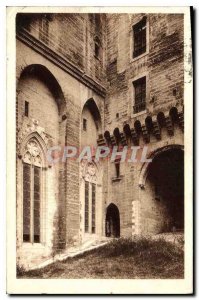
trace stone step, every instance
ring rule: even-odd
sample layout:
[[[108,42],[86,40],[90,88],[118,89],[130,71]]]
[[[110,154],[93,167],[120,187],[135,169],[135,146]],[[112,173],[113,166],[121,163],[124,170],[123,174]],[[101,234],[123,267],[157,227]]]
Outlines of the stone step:
[[[66,250],[64,253],[55,255],[53,258],[46,259],[46,260],[37,265],[37,267],[31,267],[27,269],[29,270],[34,270],[42,268],[48,266],[48,265],[57,261],[62,261],[68,259],[66,258],[71,258],[87,252],[98,248],[107,244],[111,239],[107,238],[101,238],[103,239],[99,239],[89,240],[84,243],[78,247],[72,247]]]

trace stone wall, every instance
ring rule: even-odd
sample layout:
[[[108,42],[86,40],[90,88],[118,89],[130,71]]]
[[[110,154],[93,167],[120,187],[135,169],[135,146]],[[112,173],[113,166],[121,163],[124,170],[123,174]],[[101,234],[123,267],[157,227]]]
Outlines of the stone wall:
[[[106,27],[105,22],[106,18],[105,14],[74,14],[25,14],[18,14],[17,18],[18,30],[21,27],[25,28],[29,33],[53,50],[58,53],[84,72],[89,76],[101,83],[105,83],[105,53],[104,51],[106,46],[105,33]],[[99,58],[95,56],[95,40],[96,36],[99,37],[101,50],[101,54]]]
[[[29,100],[30,115],[26,123],[30,123],[36,120],[39,126],[44,129],[46,135],[51,139],[50,147],[57,144],[61,146],[69,145],[76,146],[79,150],[80,144],[81,113],[85,103],[90,98],[94,99],[102,117],[102,125],[104,131],[104,117],[103,119],[104,102],[103,98],[71,76],[30,47],[17,40],[17,64],[16,68],[17,80],[17,135],[19,136],[23,130],[24,108],[24,101]],[[29,266],[34,265],[46,257],[55,253],[63,248],[72,246],[80,242],[80,211],[79,188],[79,163],[75,160],[68,160],[64,163],[61,162],[52,167],[48,167],[46,171],[47,175],[46,188],[46,203],[45,218],[46,226],[44,234],[45,236],[45,243],[36,245],[22,244],[22,223],[21,219],[22,199],[21,189],[22,185],[21,170],[21,158],[17,157],[18,164],[17,187],[17,211],[18,255],[20,258],[20,263]],[[49,78],[45,77],[45,83],[34,76],[32,80],[25,75],[23,79],[20,78],[24,70],[36,67],[41,68],[45,68],[55,79],[62,93],[63,101],[58,110],[56,101],[60,101],[60,94],[53,95],[49,89]],[[35,128],[30,126],[30,130],[35,131]],[[19,143],[17,155],[20,151]],[[55,136],[54,140],[51,138]],[[28,255],[26,253],[33,253]]]
[[[141,20],[144,14],[66,14],[17,15],[17,64],[16,68],[17,82],[17,136],[24,127],[24,101],[28,100],[30,104],[30,112],[29,121],[37,121],[53,144],[76,146],[79,150],[81,145],[82,113],[85,104],[89,99],[93,99],[99,111],[101,121],[100,136],[97,143],[106,144],[107,142],[103,132],[109,133],[112,145],[116,144],[114,129],[119,130],[120,138],[120,145],[138,145],[142,147],[147,144],[149,154],[169,145],[183,145],[183,91],[184,85],[183,70],[183,15],[165,14],[147,14],[147,42],[146,53],[136,58],[132,58],[132,26]],[[80,218],[83,214],[81,193],[85,193],[80,184],[80,166],[76,160],[68,160],[46,169],[47,177],[46,189],[47,193],[46,226],[46,244],[38,246],[22,245],[21,235],[22,231],[21,214],[22,199],[20,169],[22,165],[18,156],[17,195],[17,225],[19,252],[19,256],[24,258],[24,263],[33,264],[44,256],[49,256],[63,248],[78,244],[83,236],[80,232],[84,228]],[[105,227],[106,209],[110,203],[116,204],[120,213],[120,227],[121,236],[130,236],[136,233],[145,233],[146,224],[145,220],[151,208],[151,202],[147,200],[150,194],[150,187],[146,185],[146,190],[141,189],[139,185],[142,180],[143,163],[137,164],[121,163],[120,177],[116,179],[116,171],[114,163],[106,160],[100,165],[99,172],[98,193],[97,197],[99,201],[97,205],[99,212],[97,216],[98,228],[96,232],[100,235],[105,235]],[[132,81],[146,75],[147,91],[146,110],[137,114],[133,113],[134,98]],[[44,82],[38,76],[25,76],[21,79],[21,75],[27,67],[31,70],[31,66],[47,70]],[[177,109],[176,120],[172,119],[169,113],[172,107]],[[160,123],[158,116],[159,112],[163,112],[164,124]],[[147,117],[151,118],[152,130],[147,125]],[[28,251],[32,253],[28,263],[26,257]],[[98,58],[96,52],[96,40],[99,48]]]
[[[132,82],[137,79],[143,76],[147,76],[147,115],[153,115],[160,111],[167,111],[173,106],[183,105],[184,72],[183,65],[183,15],[169,14],[151,14],[147,15],[147,52],[140,56],[132,59],[132,26],[138,22],[145,15],[141,14],[132,15],[124,14],[107,14],[107,92],[105,116],[107,125],[107,130],[113,131],[116,126],[122,129],[125,123],[130,122],[133,124],[138,117],[133,114],[133,108],[134,102],[132,90],[133,88]],[[144,119],[146,115],[140,117],[140,119]]]
[[[183,104],[184,75],[183,60],[183,15],[169,14],[152,14],[146,15],[147,19],[147,42],[146,53],[135,58],[132,57],[132,26],[141,20],[145,14],[107,14],[107,94],[105,106],[105,118],[106,130],[109,131],[112,141],[115,141],[114,132],[115,127],[119,129],[121,135],[121,141],[132,145],[148,146],[148,154],[157,149],[167,145],[184,144],[181,124],[175,125],[175,131],[169,117],[167,122],[171,124],[172,129],[172,133],[167,130],[166,125],[161,129],[158,122],[156,125],[158,112],[163,112],[165,116],[169,116],[169,110],[175,106],[181,113]],[[107,163],[108,180],[105,184],[106,196],[106,201],[108,204],[112,202],[118,206],[120,212],[121,228],[121,235],[128,236],[134,233],[144,232],[144,225],[143,220],[147,217],[147,207],[143,208],[148,203],[140,200],[143,192],[139,186],[139,181],[142,164],[121,164],[121,180],[113,181],[115,174],[115,167],[113,163]],[[133,107],[134,103],[133,94],[133,86],[132,81],[146,75],[147,94],[146,103],[146,111],[136,114],[133,113]],[[150,116],[154,127],[154,132],[149,132],[146,128],[146,116]],[[124,127],[127,123],[132,130],[130,136],[130,144],[128,139],[125,138]],[[134,124],[138,120],[141,127],[141,131],[138,135]],[[157,124],[157,135],[155,127]],[[144,210],[146,213],[140,213]]]

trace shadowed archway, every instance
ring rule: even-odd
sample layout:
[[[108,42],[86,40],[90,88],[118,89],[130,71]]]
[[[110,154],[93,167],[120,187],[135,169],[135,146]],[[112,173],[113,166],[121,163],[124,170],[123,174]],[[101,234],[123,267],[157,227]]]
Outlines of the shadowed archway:
[[[106,236],[109,237],[120,237],[120,219],[119,210],[117,206],[115,204],[111,203],[107,208],[106,217]]]
[[[155,158],[149,168],[149,174],[148,179],[154,187],[155,197],[155,201],[162,203],[166,207],[166,211],[164,215],[165,221],[167,220],[167,226],[163,230],[169,231],[178,230],[184,230],[184,151],[180,150],[173,149],[160,154]],[[168,216],[165,218],[165,214]]]
[[[151,163],[148,166],[145,175],[146,175],[145,184],[140,185],[141,191],[141,212],[140,219],[142,231],[144,233],[156,234],[157,233],[179,231],[183,231],[184,227],[184,151],[179,147],[170,147],[157,152],[154,156]]]

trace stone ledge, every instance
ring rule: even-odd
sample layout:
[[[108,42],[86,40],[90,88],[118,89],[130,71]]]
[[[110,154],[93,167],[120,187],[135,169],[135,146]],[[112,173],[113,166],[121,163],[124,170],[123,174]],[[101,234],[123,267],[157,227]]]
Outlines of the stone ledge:
[[[40,269],[45,267],[57,261],[63,261],[69,258],[72,258],[81,254],[87,253],[88,252],[94,249],[100,248],[101,247],[107,244],[110,241],[102,241],[102,242],[96,245],[92,245],[92,244],[85,248],[81,249],[81,245],[80,248],[76,247],[77,248],[73,248],[66,250],[66,252],[62,254],[57,254],[54,258],[52,257],[42,262],[36,266],[28,268],[27,271]]]
[[[112,177],[112,182],[114,182],[121,181],[124,176],[122,175],[118,177]]]

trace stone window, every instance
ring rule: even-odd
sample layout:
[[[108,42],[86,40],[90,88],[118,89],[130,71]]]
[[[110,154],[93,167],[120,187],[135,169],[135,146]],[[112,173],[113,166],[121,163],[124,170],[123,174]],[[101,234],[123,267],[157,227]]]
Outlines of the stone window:
[[[86,131],[87,131],[87,119],[83,118],[83,130]]]
[[[92,233],[95,233],[95,209],[96,193],[96,185],[92,183],[92,187],[91,185],[92,189]]]
[[[95,183],[91,183],[87,181],[85,181],[85,232],[88,233],[95,233],[96,225],[95,218],[96,200],[96,185]]]
[[[133,51],[133,58],[137,57],[142,54],[146,52],[146,17],[139,22],[133,26],[133,46],[134,44]]]
[[[88,232],[89,230],[89,183],[87,182],[85,182],[85,232]]]
[[[121,177],[120,176],[120,160],[116,160],[115,163],[116,179],[117,178]]]
[[[23,242],[37,243],[41,242],[41,189],[42,167],[41,163],[42,161],[40,155],[41,151],[35,139],[32,139],[27,143],[23,157]]]
[[[133,82],[134,90],[134,114],[137,113],[138,113],[146,109],[146,77],[143,77]]]
[[[31,218],[30,214],[31,190],[31,165],[24,163],[23,166],[23,241],[26,242],[30,242],[30,222]]]
[[[27,118],[29,115],[29,102],[27,101],[25,101],[25,109],[24,113]]]

